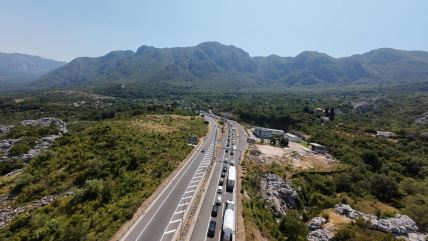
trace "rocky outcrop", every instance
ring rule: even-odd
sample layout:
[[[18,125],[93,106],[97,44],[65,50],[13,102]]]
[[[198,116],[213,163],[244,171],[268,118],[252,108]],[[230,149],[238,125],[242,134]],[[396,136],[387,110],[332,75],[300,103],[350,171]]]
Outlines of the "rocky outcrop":
[[[310,230],[309,235],[308,233],[307,240],[310,241],[328,241],[333,237],[333,233],[329,230],[323,227],[323,225],[327,223],[326,219],[322,217],[314,217],[309,221],[307,225]]]
[[[36,125],[44,126],[57,125],[59,129],[59,135],[61,135],[67,133],[67,126],[66,122],[60,119],[52,117],[45,117],[47,118],[42,118],[34,120],[24,120],[20,122],[21,125],[26,126],[38,126]]]
[[[365,220],[371,228],[385,232],[391,233],[397,236],[402,236],[408,240],[413,241],[425,240],[425,235],[418,232],[418,228],[415,222],[409,217],[405,215],[396,214],[393,218],[380,218],[374,215],[365,213],[352,209],[349,205],[345,204],[337,204],[335,207],[335,211],[340,214],[354,220],[361,219]]]
[[[279,176],[275,174],[267,174],[261,178],[260,184],[260,188],[262,195],[263,199],[267,200],[270,205],[267,208],[271,209],[276,217],[280,217],[285,214],[288,208],[293,208],[293,209],[297,208],[297,192],[287,183]]]
[[[10,130],[15,126],[13,125],[0,125],[0,134],[6,134],[10,132]]]
[[[420,124],[428,124],[428,112],[423,113],[420,117],[418,117],[415,121],[415,123]]]
[[[56,195],[51,195],[43,197],[40,199],[27,204],[25,206],[21,206],[16,208],[13,208],[9,206],[0,209],[0,229],[4,228],[7,224],[13,220],[17,215],[31,209],[41,207],[47,205],[51,203],[57,199],[66,196],[72,195],[75,194],[71,191],[69,191]],[[0,198],[0,203],[5,203],[10,199],[10,195],[1,195]]]
[[[325,218],[321,217],[315,217],[311,219],[307,225],[308,226],[310,230],[316,230],[321,228],[323,224],[327,223],[327,220]]]
[[[7,153],[8,153],[8,152],[12,147],[19,139],[7,139],[3,140],[0,140],[0,152]]]
[[[54,141],[59,138],[68,131],[66,122],[60,119],[48,117],[47,118],[43,118],[35,120],[24,120],[20,122],[21,125],[26,126],[38,126],[36,125],[45,126],[56,125],[60,131],[56,134],[45,136],[39,139],[36,144],[31,150],[26,153],[16,157],[16,158],[21,160],[27,162],[36,156],[42,151],[47,148],[51,146]],[[0,151],[7,154],[10,149],[19,139],[10,139],[8,140],[4,140],[0,141]],[[10,159],[10,158],[6,156],[0,157],[0,161]]]

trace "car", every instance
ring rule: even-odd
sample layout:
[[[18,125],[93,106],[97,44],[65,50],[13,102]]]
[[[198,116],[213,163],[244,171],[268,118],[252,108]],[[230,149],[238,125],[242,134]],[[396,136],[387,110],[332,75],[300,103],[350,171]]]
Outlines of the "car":
[[[212,220],[211,220],[209,224],[209,226],[207,234],[210,237],[214,237],[215,233],[216,225],[216,221]]]
[[[205,149],[202,149],[201,152],[204,153],[205,151]]]
[[[224,161],[224,163],[227,163],[228,162],[228,158],[225,158]]]
[[[223,168],[223,172],[227,172],[227,166],[224,166]]]
[[[217,192],[218,194],[222,194],[223,187],[222,186],[218,186]]]
[[[228,149],[227,150],[226,148],[225,153],[228,153]]]
[[[211,215],[213,217],[217,217],[218,210],[219,206],[215,205],[213,205]]]
[[[232,166],[234,166],[235,165],[234,160],[230,160],[229,164]]]
[[[223,186],[224,182],[224,180],[222,177],[219,181],[219,185],[222,186]]]
[[[233,155],[233,151],[232,152],[231,150],[230,155]]]
[[[222,175],[220,176],[224,178],[226,176],[226,172],[222,172],[221,174]]]
[[[217,197],[215,203],[215,205],[220,206],[222,203],[222,196],[220,195],[218,196]]]

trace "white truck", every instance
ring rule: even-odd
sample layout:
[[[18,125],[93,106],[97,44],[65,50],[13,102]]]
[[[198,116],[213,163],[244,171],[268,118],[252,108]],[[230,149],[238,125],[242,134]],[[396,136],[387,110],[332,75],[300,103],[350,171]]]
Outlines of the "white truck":
[[[234,210],[230,209],[226,209],[224,213],[223,227],[222,230],[222,240],[225,241],[232,241],[235,224],[234,226]]]
[[[226,187],[226,191],[231,192],[233,192],[234,187],[236,179],[236,170],[235,166],[230,166],[229,168],[227,180]]]

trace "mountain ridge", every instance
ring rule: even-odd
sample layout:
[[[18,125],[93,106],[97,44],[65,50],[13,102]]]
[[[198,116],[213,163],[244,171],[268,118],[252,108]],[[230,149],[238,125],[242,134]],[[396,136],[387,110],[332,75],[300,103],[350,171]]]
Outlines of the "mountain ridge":
[[[62,66],[66,64],[66,62],[63,62],[38,56],[19,53],[0,53],[0,82],[4,84],[16,84],[27,83],[40,77],[45,74],[54,69]]]
[[[70,88],[78,86],[94,86],[114,84],[131,84],[144,86],[161,85],[167,83],[172,86],[200,89],[217,90],[228,89],[232,86],[242,91],[255,88],[270,89],[286,89],[292,87],[315,88],[319,86],[338,86],[359,84],[403,83],[422,82],[428,80],[428,53],[423,51],[408,51],[385,48],[370,51],[366,53],[353,55],[349,57],[334,58],[326,54],[315,51],[305,51],[293,57],[283,57],[276,55],[270,55],[266,57],[257,56],[253,57],[243,50],[232,45],[224,45],[218,42],[204,42],[195,46],[187,47],[160,48],[144,45],[138,48],[136,52],[131,50],[113,51],[103,56],[93,58],[85,57],[73,59],[69,64],[48,73],[38,79],[33,85],[38,88]]]

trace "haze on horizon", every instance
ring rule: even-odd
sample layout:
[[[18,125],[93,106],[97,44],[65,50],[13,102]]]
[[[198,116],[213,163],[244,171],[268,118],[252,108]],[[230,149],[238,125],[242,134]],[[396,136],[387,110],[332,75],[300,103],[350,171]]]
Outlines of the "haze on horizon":
[[[240,47],[254,56],[266,56],[272,54],[284,56],[294,56],[305,50],[312,50],[326,53],[335,57],[341,57],[369,51],[373,49],[385,47],[408,50],[428,50],[428,16],[425,12],[428,8],[428,1],[422,0],[407,1],[403,0],[388,1],[352,0],[348,1],[334,0],[329,1],[317,0],[292,1],[284,0],[266,1],[222,0],[206,2],[194,0],[174,1],[170,0],[144,1],[131,0],[118,2],[113,0],[98,0],[88,1],[78,0],[65,2],[52,0],[40,1],[5,0],[0,9],[0,52],[15,52],[38,55],[44,57],[68,61],[79,56],[101,56],[112,50],[135,50],[142,45],[161,47],[193,46],[205,41],[215,41]]]

